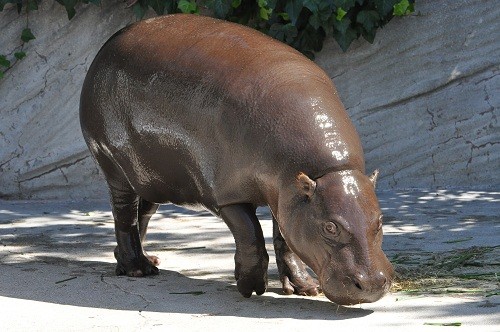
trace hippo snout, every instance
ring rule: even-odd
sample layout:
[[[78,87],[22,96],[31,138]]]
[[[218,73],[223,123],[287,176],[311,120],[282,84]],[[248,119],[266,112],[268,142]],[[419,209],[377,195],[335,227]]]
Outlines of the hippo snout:
[[[351,288],[351,291],[349,293],[353,295],[353,300],[357,303],[374,302],[381,298],[389,289],[391,285],[391,280],[381,271],[370,278],[365,277],[362,273],[351,277],[346,277],[343,283],[347,285],[348,284],[347,288]]]
[[[369,279],[362,274],[358,274],[357,276],[350,277],[346,277],[346,279],[350,279],[350,281],[359,291],[364,292],[370,292],[374,291],[383,290],[388,291],[388,284],[390,287],[390,282],[383,272],[380,272],[373,277]]]
[[[328,278],[326,283],[321,283],[322,288],[324,293],[327,298],[336,303],[342,305],[350,305],[362,303],[369,303],[377,301],[385,295],[389,290],[391,286],[393,277],[394,270],[390,269],[387,271],[379,271],[371,274],[359,273],[355,273],[341,277],[336,283],[332,278]]]

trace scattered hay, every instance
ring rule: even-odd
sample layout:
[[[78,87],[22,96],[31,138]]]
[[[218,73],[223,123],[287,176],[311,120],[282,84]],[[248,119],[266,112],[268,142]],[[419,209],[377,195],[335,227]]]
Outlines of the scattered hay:
[[[485,296],[498,295],[500,288],[500,271],[498,270],[500,253],[500,246],[488,247],[474,247],[438,253],[419,252],[415,253],[407,253],[395,255],[391,260],[395,267],[396,275],[391,291],[413,294],[433,294],[456,293],[480,294]]]

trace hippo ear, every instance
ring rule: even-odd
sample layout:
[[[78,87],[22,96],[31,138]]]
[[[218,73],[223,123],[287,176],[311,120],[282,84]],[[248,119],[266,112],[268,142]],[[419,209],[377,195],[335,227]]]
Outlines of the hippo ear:
[[[369,178],[372,183],[375,189],[377,180],[379,174],[379,170],[377,168],[369,177]]]
[[[296,183],[299,190],[309,198],[311,198],[315,191],[316,187],[316,182],[308,177],[307,175],[302,172],[298,174],[296,178],[297,182]]]

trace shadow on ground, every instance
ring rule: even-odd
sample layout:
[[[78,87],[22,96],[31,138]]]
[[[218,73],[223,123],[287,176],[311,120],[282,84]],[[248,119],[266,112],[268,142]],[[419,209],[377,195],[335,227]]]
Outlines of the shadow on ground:
[[[249,299],[242,298],[230,281],[205,280],[189,277],[174,271],[162,270],[158,276],[143,278],[118,277],[114,275],[114,263],[105,263],[98,261],[69,261],[55,257],[39,256],[37,262],[3,265],[0,280],[0,296],[66,305],[121,310],[195,314],[213,316],[228,316],[266,318],[291,318],[304,320],[311,319],[334,320],[362,317],[371,314],[373,310],[338,306],[332,303],[311,298],[276,296],[277,289],[271,289],[262,296],[253,296]]]
[[[122,310],[193,314],[197,315],[328,320],[342,320],[367,316],[375,312],[389,312],[402,305],[395,302],[388,306],[387,302],[351,307],[338,306],[321,297],[314,298],[280,295],[272,250],[270,212],[265,209],[258,209],[271,258],[269,290],[262,296],[253,296],[249,299],[242,298],[236,290],[232,276],[234,245],[231,235],[223,223],[209,214],[190,211],[170,205],[163,206],[151,223],[147,249],[164,259],[164,268],[158,276],[143,278],[118,277],[113,274],[115,266],[112,251],[115,245],[111,213],[107,202],[12,202],[0,201],[0,296],[74,306]],[[379,198],[385,218],[384,249],[389,257],[404,254],[434,253],[476,246],[498,247],[500,239],[500,193],[490,192],[437,192],[380,193]],[[473,302],[448,304],[436,307],[433,312],[437,317],[457,313],[472,316],[484,309],[498,306],[498,296],[474,298]],[[406,310],[421,311],[424,305],[406,305]]]

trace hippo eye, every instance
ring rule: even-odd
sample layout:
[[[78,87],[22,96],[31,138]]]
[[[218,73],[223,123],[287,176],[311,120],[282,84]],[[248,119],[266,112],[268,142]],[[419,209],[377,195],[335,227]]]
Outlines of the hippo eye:
[[[325,233],[331,236],[338,236],[340,233],[340,229],[336,223],[332,222],[326,222],[325,224],[324,222],[323,228]]]

